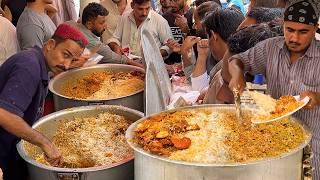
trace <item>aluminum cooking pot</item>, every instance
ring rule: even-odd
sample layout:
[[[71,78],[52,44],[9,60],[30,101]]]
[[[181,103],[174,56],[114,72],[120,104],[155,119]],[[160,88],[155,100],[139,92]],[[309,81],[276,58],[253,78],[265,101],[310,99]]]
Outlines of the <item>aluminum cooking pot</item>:
[[[111,165],[88,168],[61,168],[49,166],[39,163],[33,159],[37,153],[41,153],[41,151],[38,147],[30,152],[27,151],[25,147],[26,141],[20,141],[17,146],[18,151],[20,155],[27,163],[28,169],[30,176],[30,180],[100,180],[133,180],[134,173],[133,162],[133,156]],[[55,132],[57,127],[57,125],[60,120],[71,119],[75,117],[91,117],[104,112],[109,112],[120,115],[124,116],[131,123],[143,117],[143,113],[139,112],[135,110],[124,107],[118,106],[110,106],[104,105],[102,106],[91,106],[79,107],[68,109],[62,110],[41,118],[38,122],[33,125],[33,127],[51,139]]]
[[[71,70],[60,74],[54,77],[49,83],[49,89],[54,95],[54,105],[56,111],[68,108],[80,106],[97,105],[119,105],[135,109],[142,112],[144,111],[143,98],[143,93],[144,89],[143,88],[137,91],[121,97],[109,99],[101,100],[89,99],[91,100],[82,99],[78,99],[70,97],[63,95],[63,89],[66,83],[70,83],[74,82],[83,77],[94,72],[108,71],[115,72],[129,72],[134,70],[136,71],[145,72],[143,69],[135,66],[120,64],[100,64],[98,65]]]
[[[135,179],[140,180],[218,180],[301,180],[303,175],[302,168],[302,162],[303,148],[308,144],[311,139],[311,135],[309,129],[296,119],[292,118],[293,121],[298,122],[305,131],[307,137],[301,145],[287,153],[282,154],[278,156],[255,161],[251,161],[247,163],[201,163],[181,161],[173,160],[160,156],[152,154],[144,150],[140,147],[132,142],[132,139],[134,134],[134,130],[138,124],[152,116],[156,116],[159,114],[155,114],[148,117],[145,117],[134,123],[127,129],[126,136],[128,142],[135,152],[134,154],[135,158]],[[210,108],[214,111],[225,110],[234,111],[235,107],[232,105],[202,105],[200,106],[187,107],[161,112],[163,113],[189,109]]]

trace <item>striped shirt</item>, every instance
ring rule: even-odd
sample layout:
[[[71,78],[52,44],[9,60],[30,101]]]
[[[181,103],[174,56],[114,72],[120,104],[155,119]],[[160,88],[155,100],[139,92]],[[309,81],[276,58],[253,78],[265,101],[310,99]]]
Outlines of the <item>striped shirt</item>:
[[[293,63],[290,63],[290,56],[289,51],[285,43],[284,37],[276,37],[265,40],[259,43],[254,47],[243,53],[233,56],[233,58],[240,59],[244,64],[244,71],[247,71],[253,75],[259,73],[264,74],[267,80],[267,93],[271,95],[274,99],[284,95],[298,95],[305,91],[310,91],[320,93],[320,41],[313,39],[305,54]],[[311,130],[313,134],[312,145],[313,153],[320,155],[320,105],[311,110],[303,109],[294,114],[293,116],[303,121]],[[316,174],[319,175],[319,170]]]

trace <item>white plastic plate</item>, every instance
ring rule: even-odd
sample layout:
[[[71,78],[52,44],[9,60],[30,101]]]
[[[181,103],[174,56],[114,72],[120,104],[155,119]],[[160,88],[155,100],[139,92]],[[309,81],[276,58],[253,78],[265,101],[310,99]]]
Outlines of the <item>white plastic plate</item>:
[[[279,117],[273,119],[260,121],[251,121],[252,123],[257,124],[266,123],[275,121],[280,120],[289,116],[300,110],[302,108],[309,102],[310,98],[307,96],[301,100],[300,101],[300,96],[298,95],[296,96],[292,96],[298,101],[303,103],[298,107],[292,111],[285,114]]]

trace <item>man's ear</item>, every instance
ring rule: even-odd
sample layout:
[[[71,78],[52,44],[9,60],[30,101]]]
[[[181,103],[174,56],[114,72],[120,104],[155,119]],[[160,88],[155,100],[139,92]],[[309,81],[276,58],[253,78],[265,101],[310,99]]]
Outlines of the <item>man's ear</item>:
[[[92,30],[92,28],[94,25],[93,20],[90,20],[86,22],[85,25],[87,29]]]
[[[218,37],[217,38],[217,33],[213,32],[215,31],[210,30],[211,35],[214,40],[215,41],[216,41]]]
[[[50,39],[46,42],[47,46],[46,44],[47,50],[51,50],[55,48],[56,46],[56,41],[55,40],[51,38],[52,39]]]

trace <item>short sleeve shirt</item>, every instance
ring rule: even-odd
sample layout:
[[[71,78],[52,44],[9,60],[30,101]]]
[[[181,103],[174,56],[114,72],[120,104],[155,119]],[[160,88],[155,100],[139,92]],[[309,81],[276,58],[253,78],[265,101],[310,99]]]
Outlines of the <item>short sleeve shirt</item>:
[[[56,28],[55,24],[53,22],[47,14],[43,13],[38,13],[31,10],[30,8],[26,7],[20,17],[17,24],[17,36],[20,48],[23,49],[30,48],[36,46],[42,47],[44,43],[52,37]]]
[[[184,40],[184,36],[185,36],[182,32],[180,28],[175,25],[175,21],[176,17],[173,13],[169,12],[162,15],[166,20],[167,20],[171,30],[173,36],[175,40],[181,44]],[[184,16],[187,20],[189,29],[191,30],[192,28],[192,22],[193,10],[191,7],[184,15]],[[181,56],[177,53],[173,53],[168,57],[168,61],[173,62],[180,62],[181,60]]]
[[[11,56],[0,68],[0,108],[4,109],[24,119],[30,126],[42,116],[44,102],[47,92],[47,87],[49,78],[44,56],[41,49],[38,47],[34,47]],[[0,166],[10,151],[15,151],[15,145],[19,139],[0,127]]]

